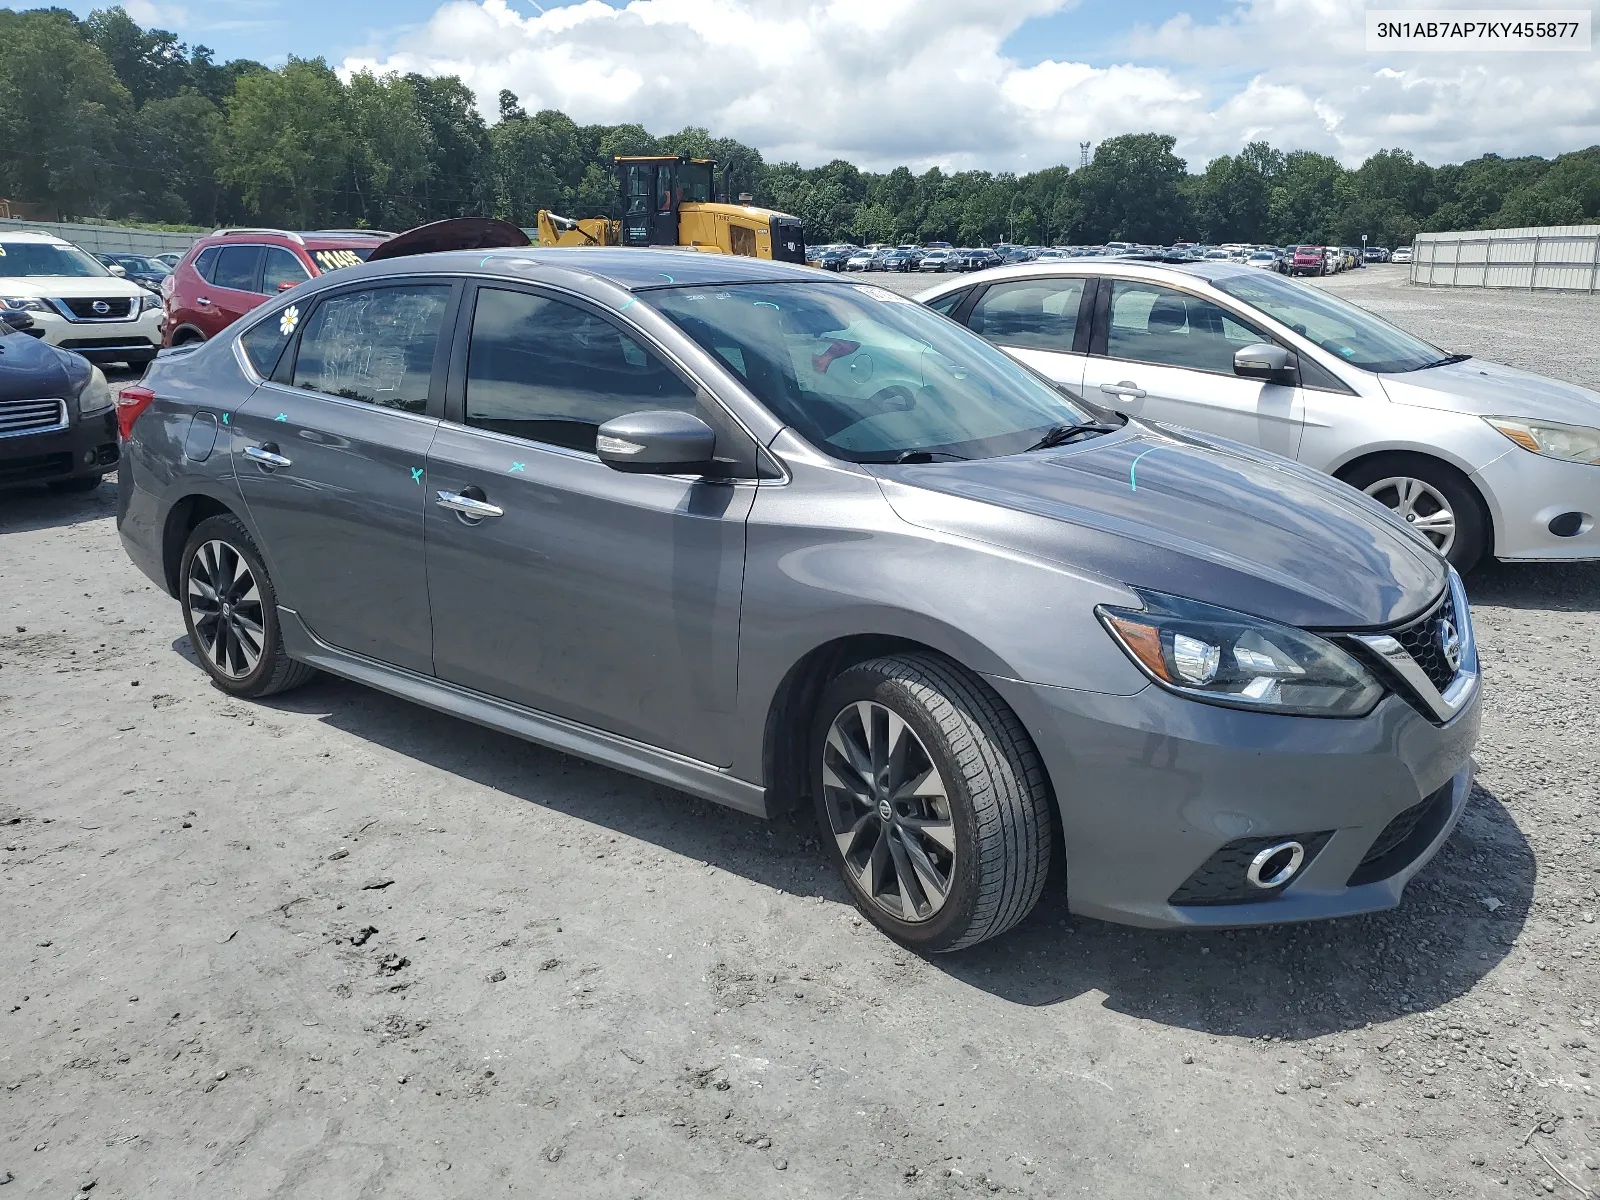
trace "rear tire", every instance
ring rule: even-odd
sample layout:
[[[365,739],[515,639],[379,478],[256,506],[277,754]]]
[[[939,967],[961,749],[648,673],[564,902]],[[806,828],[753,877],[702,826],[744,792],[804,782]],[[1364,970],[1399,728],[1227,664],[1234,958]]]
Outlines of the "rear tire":
[[[1488,547],[1490,521],[1482,498],[1466,476],[1452,466],[1421,454],[1394,453],[1375,456],[1340,474],[1345,482],[1362,490],[1419,529],[1464,576],[1480,563]],[[1439,537],[1441,517],[1447,513],[1451,523],[1448,539]]]
[[[812,785],[824,844],[863,915],[891,937],[917,951],[954,951],[996,936],[1020,922],[1036,905],[1047,879],[1052,854],[1051,791],[1042,762],[1021,722],[981,680],[936,654],[910,653],[879,658],[850,667],[828,685],[816,709],[811,746]]]
[[[300,686],[316,675],[315,669],[290,658],[284,650],[278,619],[275,590],[260,555],[246,527],[234,515],[217,515],[200,522],[191,533],[181,557],[178,584],[186,627],[195,652],[217,688],[240,698],[260,698]]]

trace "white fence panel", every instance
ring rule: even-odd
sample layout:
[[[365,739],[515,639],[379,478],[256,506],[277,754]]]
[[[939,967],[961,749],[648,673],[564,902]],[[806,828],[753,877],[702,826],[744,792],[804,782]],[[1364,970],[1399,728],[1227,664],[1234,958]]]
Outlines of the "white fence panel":
[[[1410,281],[1422,285],[1542,290],[1600,291],[1600,225],[1590,225],[1423,234],[1416,237]]]
[[[30,221],[12,218],[0,218],[0,236],[9,231],[34,231],[52,234],[91,252],[152,255],[170,252],[184,253],[202,234],[159,231],[109,225]]]

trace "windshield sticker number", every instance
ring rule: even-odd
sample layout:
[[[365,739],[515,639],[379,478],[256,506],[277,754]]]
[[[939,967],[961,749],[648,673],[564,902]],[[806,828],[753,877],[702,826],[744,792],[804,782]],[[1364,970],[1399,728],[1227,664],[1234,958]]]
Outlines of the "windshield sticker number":
[[[313,256],[321,269],[326,272],[361,264],[363,260],[354,251],[339,249],[332,250],[319,250],[314,252]]]
[[[916,302],[909,297],[904,296],[886,289],[871,285],[853,285],[856,291],[878,302],[887,303],[916,304]]]

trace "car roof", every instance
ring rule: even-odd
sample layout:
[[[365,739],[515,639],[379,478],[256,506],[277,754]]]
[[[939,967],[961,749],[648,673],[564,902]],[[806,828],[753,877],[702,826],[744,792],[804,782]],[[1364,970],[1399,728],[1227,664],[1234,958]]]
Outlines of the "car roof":
[[[994,268],[977,275],[950,281],[944,286],[951,288],[971,286],[975,282],[1060,276],[1067,277],[1102,273],[1112,266],[1127,268],[1132,276],[1146,275],[1154,281],[1173,274],[1184,275],[1210,283],[1227,278],[1255,278],[1260,272],[1235,260],[1188,260],[1176,261],[1153,256],[1121,255],[1057,260],[1045,260]]]
[[[40,231],[28,230],[0,230],[0,240],[15,242],[27,242],[41,244],[49,244],[72,247],[73,243],[55,235]]]
[[[363,275],[398,274],[426,270],[484,275],[492,265],[498,275],[508,267],[531,268],[547,267],[595,278],[632,293],[665,287],[768,282],[838,282],[831,275],[808,266],[740,256],[659,248],[587,247],[516,247],[480,251],[447,251],[396,258],[339,271],[338,278],[351,279],[358,270]],[[536,271],[524,277],[537,278]]]

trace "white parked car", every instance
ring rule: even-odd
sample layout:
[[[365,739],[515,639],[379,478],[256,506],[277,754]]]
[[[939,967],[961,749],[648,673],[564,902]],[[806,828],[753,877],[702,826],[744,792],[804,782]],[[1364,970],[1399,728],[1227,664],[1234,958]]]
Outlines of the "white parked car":
[[[1135,418],[1181,426],[1266,449],[1334,475],[1394,510],[1464,572],[1485,556],[1524,561],[1600,559],[1600,392],[1435,347],[1323,289],[1233,263],[1164,264],[1080,260],[995,269],[941,285],[919,297],[1087,400]],[[1158,455],[1139,465],[1137,487],[1160,487]]]
[[[67,241],[41,232],[0,232],[0,307],[24,310],[47,343],[73,351],[96,363],[123,362],[139,370],[153,360],[161,345],[162,302],[160,296],[112,272],[91,255]]]
[[[1413,258],[1413,247],[1409,246],[1406,246],[1395,249],[1390,256],[1390,262],[1397,264],[1408,264],[1412,262]]]

